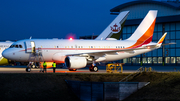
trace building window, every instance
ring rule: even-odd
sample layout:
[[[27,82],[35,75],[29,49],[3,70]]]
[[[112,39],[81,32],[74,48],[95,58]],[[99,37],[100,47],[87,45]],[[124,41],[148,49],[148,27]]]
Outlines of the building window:
[[[131,63],[131,58],[127,58],[127,63]]]
[[[140,62],[140,58],[136,58],[136,63],[139,64]]]
[[[126,27],[123,28],[123,33],[127,33],[126,29],[128,28]]]
[[[148,57],[148,64],[151,64],[152,62],[152,57]]]
[[[157,64],[157,57],[153,57],[153,63],[156,64]]]
[[[157,56],[157,50],[153,50],[152,52],[152,56]]]
[[[132,34],[137,28],[137,26],[132,26]]]
[[[162,31],[163,27],[162,28],[162,24],[158,24],[158,31]]]
[[[177,57],[177,63],[180,63],[180,57]]]
[[[162,48],[161,48],[157,50],[158,52],[158,54],[156,55],[161,56],[162,56]]]
[[[127,59],[123,59],[123,63],[127,63]]]
[[[173,31],[169,33],[170,35],[170,39],[175,39],[175,31]]]
[[[132,59],[132,63],[136,63],[136,57],[133,57]]]
[[[176,30],[180,30],[180,23],[176,23]]]
[[[127,29],[127,33],[132,33],[131,30],[131,26],[128,26]]]
[[[170,57],[166,57],[165,59],[165,63],[170,63]]]
[[[170,30],[173,31],[175,30],[175,23],[171,23],[170,26]]]
[[[154,32],[153,36],[153,40],[158,40],[157,36],[158,38],[157,33],[157,32]]]
[[[165,24],[165,31],[170,31],[169,24],[167,24],[169,23]]]
[[[175,61],[175,57],[171,57],[171,62],[172,64],[177,63]]]
[[[147,63],[147,61],[146,57],[143,57],[142,59],[143,63]]]
[[[180,39],[180,31],[176,31],[176,39]]]
[[[162,57],[158,57],[158,64],[162,64]]]
[[[180,47],[180,40],[176,40],[176,47]],[[179,52],[180,52],[180,51],[179,50]]]
[[[176,56],[180,56],[180,49],[176,49]]]
[[[170,49],[170,51],[169,54],[170,52],[169,56],[175,56],[175,49]]]

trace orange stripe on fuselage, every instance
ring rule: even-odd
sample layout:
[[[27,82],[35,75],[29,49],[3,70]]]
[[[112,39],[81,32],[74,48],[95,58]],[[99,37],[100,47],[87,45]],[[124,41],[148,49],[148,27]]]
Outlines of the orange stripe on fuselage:
[[[152,40],[153,33],[154,31],[155,24],[156,18],[154,21],[147,31],[139,38],[135,44],[127,48],[136,48],[142,46],[142,45],[150,43]]]

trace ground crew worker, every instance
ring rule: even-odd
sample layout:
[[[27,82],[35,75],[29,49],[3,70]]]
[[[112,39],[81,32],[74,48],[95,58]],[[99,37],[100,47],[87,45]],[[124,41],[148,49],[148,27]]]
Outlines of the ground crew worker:
[[[44,61],[43,65],[44,69],[43,67],[43,72],[46,72],[47,63]]]
[[[55,74],[56,65],[55,61],[52,65],[53,67],[53,71]]]

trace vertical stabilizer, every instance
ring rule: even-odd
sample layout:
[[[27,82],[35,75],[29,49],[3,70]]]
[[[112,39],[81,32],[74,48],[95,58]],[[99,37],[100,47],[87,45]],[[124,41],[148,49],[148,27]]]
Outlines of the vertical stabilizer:
[[[138,27],[132,35],[126,40],[138,40],[136,41],[142,43],[146,44],[150,43],[152,40],[154,30],[157,13],[157,10],[150,10],[146,16]]]
[[[129,11],[124,11],[120,13],[110,24],[96,39],[94,40],[103,40],[107,38],[114,38],[118,40],[120,37],[123,27],[129,13]]]

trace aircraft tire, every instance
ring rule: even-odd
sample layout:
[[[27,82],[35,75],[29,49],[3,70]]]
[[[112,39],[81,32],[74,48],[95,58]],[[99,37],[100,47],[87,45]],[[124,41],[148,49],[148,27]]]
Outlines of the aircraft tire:
[[[98,71],[98,67],[96,66],[94,66],[93,69],[94,72],[97,72]]]
[[[31,68],[27,67],[26,70],[26,72],[30,72],[31,70]]]

